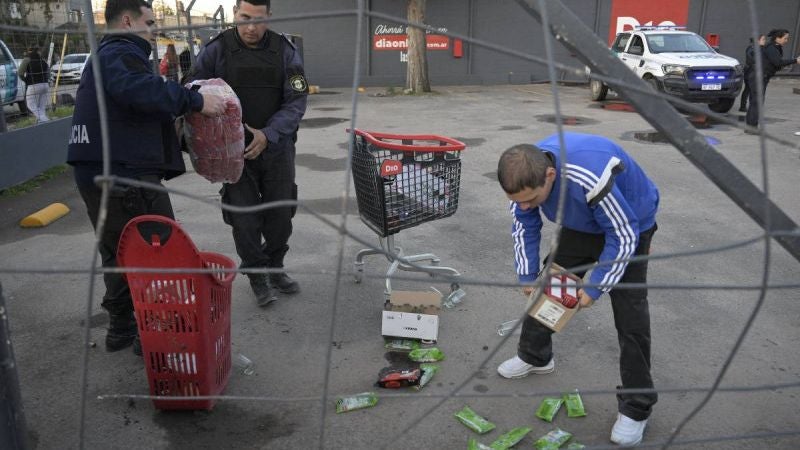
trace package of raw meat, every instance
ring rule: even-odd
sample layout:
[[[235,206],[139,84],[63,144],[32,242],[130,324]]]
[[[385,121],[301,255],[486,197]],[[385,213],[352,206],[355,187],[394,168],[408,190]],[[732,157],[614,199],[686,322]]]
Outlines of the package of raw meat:
[[[236,183],[241,176],[244,165],[244,131],[242,121],[242,112],[240,102],[234,91],[224,80],[216,78],[205,80],[196,80],[185,85],[186,87],[199,86],[200,92],[217,95],[223,98],[226,106],[225,111],[220,117],[210,117],[194,111],[185,115],[183,131],[184,137],[191,159],[192,164],[196,172],[211,182]]]

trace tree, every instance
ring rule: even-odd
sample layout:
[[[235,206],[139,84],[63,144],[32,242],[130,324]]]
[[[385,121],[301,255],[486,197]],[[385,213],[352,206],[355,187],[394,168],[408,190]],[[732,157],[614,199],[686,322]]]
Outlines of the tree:
[[[430,84],[428,75],[426,35],[425,30],[408,26],[407,28],[408,42],[408,52],[406,89],[411,90],[412,93],[427,92],[431,92]],[[409,22],[424,23],[425,19],[426,0],[408,0],[407,18]]]

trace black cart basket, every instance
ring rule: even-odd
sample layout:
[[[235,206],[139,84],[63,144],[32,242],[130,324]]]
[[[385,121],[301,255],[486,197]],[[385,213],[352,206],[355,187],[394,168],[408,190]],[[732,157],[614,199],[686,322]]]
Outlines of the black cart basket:
[[[435,135],[401,135],[371,132],[356,129],[350,131],[353,141],[352,173],[361,220],[382,238],[419,224],[453,215],[458,206],[461,165],[460,153],[465,148],[464,144],[454,139]]]

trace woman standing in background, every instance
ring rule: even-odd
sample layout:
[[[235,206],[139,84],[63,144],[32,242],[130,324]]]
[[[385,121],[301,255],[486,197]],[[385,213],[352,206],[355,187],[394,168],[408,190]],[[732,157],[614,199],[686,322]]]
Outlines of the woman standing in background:
[[[24,67],[24,72],[19,74],[20,78],[26,83],[26,103],[28,108],[35,118],[37,122],[45,122],[49,120],[46,111],[48,105],[49,93],[49,86],[48,82],[49,74],[49,68],[46,62],[42,60],[38,52],[38,48],[34,47],[29,50],[27,57],[29,62]]]
[[[171,80],[177,82],[179,81],[179,65],[177,53],[174,44],[169,44],[167,47],[166,53],[162,59],[160,65],[160,74],[166,77],[167,80]]]

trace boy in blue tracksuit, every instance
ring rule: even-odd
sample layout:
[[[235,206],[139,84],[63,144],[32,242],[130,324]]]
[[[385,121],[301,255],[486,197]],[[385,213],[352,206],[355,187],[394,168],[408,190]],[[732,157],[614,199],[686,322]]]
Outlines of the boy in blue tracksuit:
[[[620,348],[620,368],[623,389],[653,388],[650,370],[650,324],[646,288],[613,290],[617,282],[643,284],[647,282],[647,261],[626,262],[631,257],[648,254],[652,236],[657,228],[655,218],[659,200],[657,188],[635,161],[616,144],[603,137],[565,132],[566,162],[561,160],[558,134],[547,138],[536,145],[518,145],[503,152],[498,165],[498,178],[511,203],[510,207],[514,218],[512,230],[516,268],[521,283],[532,283],[539,274],[539,245],[541,240],[542,212],[551,222],[556,220],[563,168],[566,168],[566,194],[560,239],[554,262],[566,268],[596,263],[586,287],[578,292],[580,308],[587,308],[605,292],[610,294]],[[517,355],[498,366],[499,375],[508,378],[520,378],[532,373],[543,374],[553,372],[552,331],[528,315],[523,324]],[[653,394],[618,394],[619,414],[611,435],[611,441],[624,445],[639,444],[657,394]],[[522,291],[528,295],[534,289],[527,285]]]

